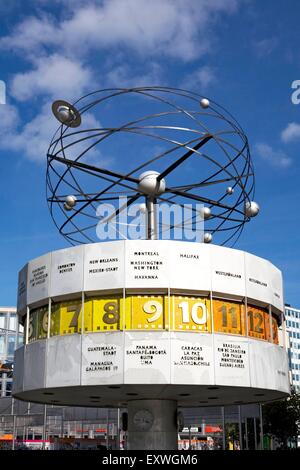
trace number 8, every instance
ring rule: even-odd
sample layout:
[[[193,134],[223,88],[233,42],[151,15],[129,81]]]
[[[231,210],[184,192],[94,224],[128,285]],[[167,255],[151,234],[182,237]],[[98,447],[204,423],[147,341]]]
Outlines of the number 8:
[[[107,324],[114,324],[119,322],[120,318],[119,311],[119,307],[117,302],[106,302],[103,308],[105,313],[103,316],[103,322]]]

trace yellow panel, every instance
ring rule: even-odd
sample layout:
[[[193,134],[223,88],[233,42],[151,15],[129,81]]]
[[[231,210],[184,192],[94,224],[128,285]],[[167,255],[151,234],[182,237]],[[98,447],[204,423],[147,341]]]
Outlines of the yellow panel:
[[[278,324],[277,320],[273,315],[272,320],[273,337],[273,341],[275,344],[279,344],[278,329]]]
[[[146,296],[131,296],[131,302],[126,303],[127,312],[126,317],[126,325],[127,329],[140,330],[163,330],[166,328],[165,315],[165,306],[164,297],[162,296],[144,295]]]
[[[278,331],[278,323],[276,317],[272,315],[272,334],[273,338],[271,337],[270,326],[270,318],[269,314],[265,312],[265,319],[266,337],[267,341],[272,342],[272,339],[275,344],[279,344]]]
[[[239,303],[213,299],[213,309],[214,327],[214,331],[217,332],[232,334],[243,335],[245,334],[245,324],[244,305]]]
[[[271,332],[270,327],[270,315],[268,312],[262,311],[262,312],[264,315],[264,338],[260,338],[260,339],[264,339],[270,342],[272,342]],[[250,334],[249,335],[250,337]]]
[[[92,298],[90,299],[86,299],[84,303],[84,332],[92,332],[93,330],[93,300]]]
[[[267,332],[269,325],[269,314],[262,309],[256,307],[248,306],[247,310],[248,310],[247,314],[248,320],[248,334],[249,336],[264,340],[268,338]]]
[[[170,296],[171,306],[170,312],[171,322],[171,330],[184,331],[211,332],[211,320],[210,299],[197,297],[177,296]]]
[[[29,317],[28,336],[28,343],[30,343],[37,340],[37,310],[33,310],[29,312]],[[25,323],[25,329],[26,327],[26,321]]]
[[[82,320],[82,304],[81,299],[76,299],[76,300],[58,303],[59,304],[53,304],[51,318],[51,336],[57,334],[61,335],[72,334],[81,332]]]
[[[60,308],[61,304],[59,303],[55,303],[57,304],[52,303],[51,308],[51,319],[50,332],[50,336],[53,336],[60,335]]]
[[[124,315],[125,312],[125,318],[123,317],[124,327],[124,329],[128,330],[132,329],[131,324],[131,319],[132,301],[132,297],[130,296],[128,296],[124,299],[122,299],[123,305],[124,305],[123,310],[123,315]]]
[[[43,339],[47,338],[48,324],[48,305],[47,305],[36,310],[37,318],[37,339]]]
[[[108,331],[123,330],[123,300],[121,296],[116,297],[96,298],[91,299],[92,305],[92,331],[96,332],[99,331]]]
[[[204,332],[212,332],[212,317],[210,299],[201,297],[180,296],[144,295],[133,295],[125,298],[121,296],[95,297],[86,300],[84,306],[84,332],[110,331],[125,330],[166,330]],[[52,303],[50,336],[81,333],[82,323],[82,306],[80,298],[72,301]],[[245,310],[243,304],[213,299],[214,332],[245,335]],[[270,326],[270,315],[261,308],[248,306],[248,330],[249,336],[265,340],[272,341]],[[29,316],[28,343],[47,337],[48,319],[48,305],[31,311]],[[272,320],[272,333],[274,343],[278,344],[278,325],[277,320],[273,315]]]

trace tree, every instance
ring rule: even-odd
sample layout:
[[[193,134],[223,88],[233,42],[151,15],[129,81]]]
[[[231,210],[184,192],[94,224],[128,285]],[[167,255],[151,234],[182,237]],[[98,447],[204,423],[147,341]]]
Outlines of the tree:
[[[297,442],[297,438],[300,431],[300,394],[298,394],[292,389],[291,395],[287,399],[267,404],[263,406],[263,421],[264,433],[276,439],[281,445],[285,449],[289,447],[289,442]]]

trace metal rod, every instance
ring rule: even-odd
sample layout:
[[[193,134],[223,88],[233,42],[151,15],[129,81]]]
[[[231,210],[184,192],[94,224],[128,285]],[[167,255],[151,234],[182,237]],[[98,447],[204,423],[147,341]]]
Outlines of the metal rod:
[[[47,339],[49,339],[51,334],[51,316],[52,304],[52,300],[50,297],[48,300],[48,310],[47,331]]]
[[[221,407],[222,415],[222,425],[223,429],[222,438],[223,446],[223,450],[226,450],[226,436],[225,429],[226,425],[225,420],[225,407],[223,406]]]
[[[65,410],[63,406],[62,410],[61,421],[61,438],[64,438],[64,410]]]
[[[43,450],[45,450],[46,431],[46,427],[47,413],[47,406],[45,403],[44,407],[43,424],[43,430],[42,435],[43,443],[42,448],[43,446]]]
[[[263,422],[262,405],[260,404],[259,403],[260,420],[260,450],[264,450],[263,439],[264,438],[263,431]]]
[[[117,411],[117,442],[116,444],[117,450],[120,450],[120,408],[118,408]]]
[[[253,418],[254,422],[254,436],[255,446],[255,450],[257,450],[257,432],[256,423],[256,419],[255,417]]]
[[[155,198],[148,196],[146,199],[146,221],[147,233],[146,235],[148,240],[156,240],[157,238],[157,227],[156,206],[156,202]]]
[[[197,153],[195,151],[202,147],[204,145],[211,139],[213,138],[213,135],[208,134],[196,145],[176,161],[173,163],[158,176],[157,179],[158,183],[160,181],[166,176],[170,173],[181,164],[188,158],[195,153]]]
[[[242,406],[238,405],[238,411],[239,427],[239,434],[240,446],[240,450],[243,450],[243,439],[242,426],[241,411],[241,407]]]
[[[245,417],[245,449],[248,450],[249,450],[248,434],[248,428],[247,417]]]
[[[108,451],[109,447],[109,408],[107,408],[106,423],[106,448]]]
[[[138,184],[139,180],[138,179],[125,174],[125,175],[107,170],[99,168],[98,167],[74,160],[59,157],[56,155],[52,155],[48,154],[48,157],[52,160],[54,160],[69,166],[83,170],[89,170],[98,173],[103,174],[117,178],[122,180],[124,179],[131,182]]]
[[[29,329],[29,322],[30,310],[28,306],[27,305],[26,313],[26,317],[25,334],[25,345],[29,344],[28,343]]]
[[[15,450],[16,433],[16,416],[14,413],[13,418],[13,433],[12,446],[12,450]]]

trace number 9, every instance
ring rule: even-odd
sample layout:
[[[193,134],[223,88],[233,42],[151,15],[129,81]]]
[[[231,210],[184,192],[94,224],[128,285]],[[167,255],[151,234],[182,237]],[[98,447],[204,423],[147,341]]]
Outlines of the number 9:
[[[153,322],[157,320],[161,317],[163,310],[161,303],[159,301],[152,300],[145,302],[145,304],[143,306],[143,311],[147,314],[154,314],[151,318],[147,318],[147,320],[149,323]]]

